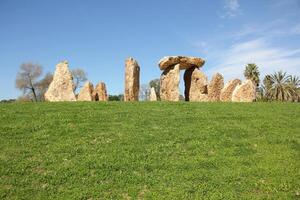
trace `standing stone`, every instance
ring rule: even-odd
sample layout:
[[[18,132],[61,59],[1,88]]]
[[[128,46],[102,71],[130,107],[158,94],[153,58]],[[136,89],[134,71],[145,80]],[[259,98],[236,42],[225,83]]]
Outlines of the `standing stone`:
[[[242,83],[242,84],[237,86],[233,92],[232,97],[232,101],[235,102],[253,102],[256,98],[256,88],[252,81],[251,80],[247,80]]]
[[[160,82],[160,97],[162,101],[179,101],[179,91],[180,71],[180,66],[178,63],[177,65],[166,68],[161,75]]]
[[[187,69],[184,74],[185,90],[185,101],[201,101],[203,102],[208,101],[207,89],[208,81],[206,76],[205,75],[205,74],[195,67],[193,68]]]
[[[105,83],[103,82],[101,82],[97,84],[94,90],[93,95],[93,100],[96,101],[108,101],[108,97]]]
[[[222,90],[224,86],[224,82],[223,77],[221,74],[217,73],[218,74],[213,75],[212,79],[208,86],[208,97],[209,101],[220,101],[220,97],[221,91]]]
[[[45,100],[53,102],[58,101],[76,101],[76,99],[75,95],[73,91],[73,78],[71,73],[69,70],[67,61],[62,61],[64,62],[59,63],[56,65],[56,69],[53,78],[53,80],[49,86],[48,90],[45,94]]]
[[[231,80],[225,84],[224,88],[221,90],[220,99],[223,102],[231,102],[232,98],[232,96],[233,92],[238,85],[241,84],[241,80],[237,79],[233,79],[235,80]]]
[[[150,101],[157,101],[157,97],[156,92],[154,87],[151,87],[150,94]]]
[[[139,96],[140,78],[140,68],[137,62],[137,61],[130,57],[130,58],[127,59],[125,63],[125,86],[124,101],[138,101]]]
[[[90,82],[86,82],[84,86],[81,89],[79,94],[78,95],[78,99],[76,100],[81,101],[92,101],[93,99],[93,92],[94,88],[92,83]]]

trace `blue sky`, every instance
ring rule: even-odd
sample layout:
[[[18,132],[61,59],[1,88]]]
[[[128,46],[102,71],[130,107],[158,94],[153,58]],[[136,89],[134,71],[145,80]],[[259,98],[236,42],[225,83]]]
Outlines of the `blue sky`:
[[[291,74],[300,75],[300,0],[173,0],[130,0],[124,1],[118,0],[69,0],[26,0],[0,0],[0,99],[15,98],[22,94],[15,88],[14,81],[21,62],[30,62],[42,64],[45,72],[54,72],[55,66],[59,61],[68,60],[71,68],[83,68],[88,74],[88,79],[95,84],[101,81],[106,82],[109,94],[116,94],[123,93],[124,87],[124,63],[126,58],[130,56],[136,58],[141,67],[141,83],[146,83],[155,78],[159,78],[161,73],[157,65],[160,58],[169,55],[184,55],[202,57],[207,61],[202,70],[211,78],[212,74],[219,72],[223,74],[226,81],[235,78],[243,78],[243,70],[246,63],[253,62],[258,64],[262,75],[279,70],[284,70]]]

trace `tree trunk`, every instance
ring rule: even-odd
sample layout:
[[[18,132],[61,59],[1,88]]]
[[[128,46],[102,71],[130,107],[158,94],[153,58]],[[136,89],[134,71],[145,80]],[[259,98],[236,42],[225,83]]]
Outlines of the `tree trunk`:
[[[33,94],[35,102],[37,102],[37,97],[35,91],[35,87],[34,89],[33,84],[30,76],[29,78],[30,84],[31,88],[30,88]]]
[[[37,97],[35,91],[36,90],[32,87],[31,89],[34,97],[35,102],[37,102]]]

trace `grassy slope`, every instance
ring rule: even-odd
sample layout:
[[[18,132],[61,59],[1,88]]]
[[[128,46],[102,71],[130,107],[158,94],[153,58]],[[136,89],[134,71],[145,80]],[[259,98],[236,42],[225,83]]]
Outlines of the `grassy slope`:
[[[182,199],[186,198],[211,199],[293,199],[300,190],[300,104],[260,103],[247,104],[201,103],[111,103],[57,103],[27,104],[0,104],[0,199],[108,199]]]

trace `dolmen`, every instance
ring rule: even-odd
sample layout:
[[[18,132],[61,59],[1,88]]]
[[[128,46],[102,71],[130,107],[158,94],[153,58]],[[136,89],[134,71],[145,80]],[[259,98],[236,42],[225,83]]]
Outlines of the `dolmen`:
[[[203,59],[195,57],[177,56],[168,56],[163,58],[159,62],[159,68],[163,71],[161,75],[160,82],[160,97],[162,101],[179,101],[180,94],[179,92],[180,74],[180,70],[186,70],[184,75],[185,87],[185,100],[188,101],[196,98],[201,99],[203,90],[203,85],[206,85],[207,79],[203,75],[199,68],[203,66],[205,62]],[[193,93],[197,90],[197,94]]]
[[[159,68],[163,71],[161,75],[160,82],[160,97],[162,101],[179,101],[180,94],[179,91],[180,74],[180,70],[185,70],[184,76],[185,88],[185,101],[208,101],[207,92],[207,77],[198,69],[203,66],[205,62],[203,59],[195,57],[177,56],[168,56],[163,58],[159,62]]]

